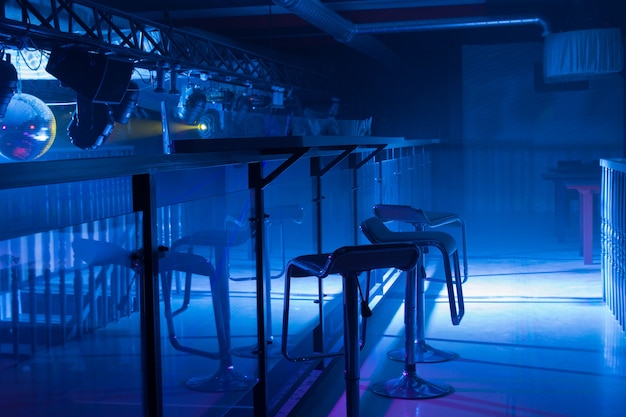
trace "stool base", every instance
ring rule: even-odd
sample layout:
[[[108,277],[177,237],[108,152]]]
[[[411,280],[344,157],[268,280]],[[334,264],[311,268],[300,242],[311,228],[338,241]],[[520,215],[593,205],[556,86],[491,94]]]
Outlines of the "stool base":
[[[401,377],[382,382],[375,383],[370,386],[370,390],[376,394],[387,397],[402,399],[425,399],[438,397],[446,395],[452,392],[453,388],[449,385],[444,383],[436,383],[427,381],[420,377],[414,372],[407,371],[405,370]]]
[[[459,356],[455,352],[451,352],[432,347],[425,341],[420,341],[415,343],[415,363],[432,363],[448,361],[456,358]],[[390,351],[387,354],[389,359],[396,361],[404,362],[406,358],[406,349],[403,348]]]
[[[204,392],[223,392],[242,391],[252,388],[256,381],[253,379],[237,371],[231,366],[224,368],[220,368],[215,374],[208,376],[194,377],[187,380],[186,385],[189,389]]]

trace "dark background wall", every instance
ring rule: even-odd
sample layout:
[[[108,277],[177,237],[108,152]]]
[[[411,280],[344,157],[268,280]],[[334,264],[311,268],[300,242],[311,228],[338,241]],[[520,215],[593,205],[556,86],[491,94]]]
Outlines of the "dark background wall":
[[[596,164],[598,159],[624,156],[624,82],[621,74],[574,83],[546,84],[542,78],[543,43],[534,42],[438,48],[416,47],[414,62],[406,62],[390,76],[377,76],[377,65],[345,68],[354,73],[351,95],[354,99],[346,110],[356,110],[349,115],[359,118],[373,116],[372,135],[401,136],[408,138],[439,139],[441,144],[434,147],[429,159],[433,182],[431,203],[435,208],[465,212],[493,212],[526,213],[549,212],[553,210],[553,185],[541,175],[562,160],[579,160],[587,164]]]

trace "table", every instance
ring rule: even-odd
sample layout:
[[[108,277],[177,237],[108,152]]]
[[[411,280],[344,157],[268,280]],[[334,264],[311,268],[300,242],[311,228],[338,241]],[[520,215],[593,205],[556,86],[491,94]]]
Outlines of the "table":
[[[594,212],[593,195],[600,193],[601,186],[599,180],[568,180],[564,182],[567,189],[576,190],[579,195],[579,212],[580,234],[584,264],[588,265],[593,263],[593,232]]]

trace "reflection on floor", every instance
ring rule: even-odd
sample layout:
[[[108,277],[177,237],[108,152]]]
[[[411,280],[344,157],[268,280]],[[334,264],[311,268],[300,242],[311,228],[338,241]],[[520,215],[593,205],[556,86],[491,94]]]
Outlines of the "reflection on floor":
[[[417,373],[424,379],[449,383],[455,391],[447,396],[424,400],[391,399],[374,394],[368,388],[372,383],[400,377],[404,364],[387,359],[386,351],[403,346],[403,313],[400,302],[403,294],[397,293],[399,303],[388,304],[375,314],[370,326],[383,325],[382,329],[368,329],[368,344],[362,357],[361,392],[361,414],[369,416],[410,417],[484,417],[488,416],[525,417],[623,417],[626,412],[626,337],[603,302],[599,250],[596,245],[594,265],[584,265],[574,238],[559,245],[540,224],[524,229],[527,223],[514,227],[511,222],[495,223],[470,228],[470,277],[465,286],[466,315],[458,328],[451,325],[446,299],[440,296],[440,285],[431,283],[427,291],[427,337],[432,346],[457,352],[459,357],[452,361],[418,365]],[[297,417],[346,415],[343,379],[340,366],[336,375],[299,407]],[[379,317],[386,314],[394,315],[390,322]],[[502,239],[493,237],[498,233],[504,234]]]

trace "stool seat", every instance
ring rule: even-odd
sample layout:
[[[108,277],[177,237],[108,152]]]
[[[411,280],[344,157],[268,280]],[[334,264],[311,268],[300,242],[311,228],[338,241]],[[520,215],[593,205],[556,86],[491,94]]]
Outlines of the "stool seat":
[[[431,228],[435,228],[455,223],[459,223],[461,227],[464,275],[463,282],[468,281],[468,270],[466,230],[465,221],[456,213],[432,211],[427,211],[409,206],[403,205],[379,204],[373,207],[374,215],[384,221],[398,221],[408,223],[414,226],[416,230],[423,231]]]
[[[451,254],[457,250],[457,245],[454,237],[447,233],[435,231],[401,231],[395,232],[386,227],[383,222],[374,217],[364,221],[365,230],[363,231],[370,241],[378,243],[407,242],[412,242],[419,243],[419,246],[442,246],[445,251]]]
[[[282,352],[286,359],[294,362],[319,359],[332,356],[345,355],[346,405],[347,417],[359,417],[359,389],[360,369],[359,351],[362,346],[358,329],[359,316],[359,274],[376,269],[395,268],[406,271],[413,269],[419,259],[421,252],[414,244],[401,243],[344,246],[331,253],[306,255],[300,256],[289,261],[285,275],[284,307],[282,337]],[[342,351],[327,353],[315,352],[308,356],[292,357],[288,351],[290,296],[291,278],[308,276],[320,279],[335,274],[341,275],[343,281],[344,335],[344,346]]]

